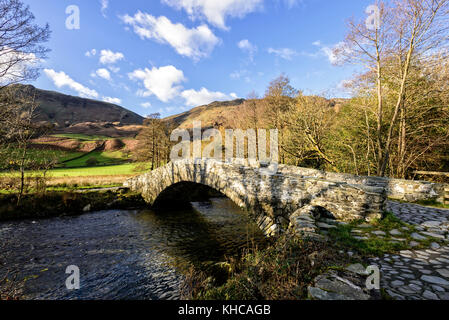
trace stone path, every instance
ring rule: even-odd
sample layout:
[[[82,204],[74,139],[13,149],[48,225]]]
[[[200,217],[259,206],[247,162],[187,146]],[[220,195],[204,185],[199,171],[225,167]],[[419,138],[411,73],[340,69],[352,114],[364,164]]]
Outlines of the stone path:
[[[412,235],[417,241],[422,240],[427,237],[432,237],[440,240],[440,243],[435,242],[431,244],[431,248],[423,250],[412,250],[402,251],[397,254],[391,254],[378,258],[371,259],[372,264],[378,265],[381,271],[381,287],[385,289],[388,294],[394,298],[400,300],[420,300],[424,299],[433,300],[449,300],[449,210],[440,209],[425,207],[413,204],[406,204],[394,202],[388,202],[388,210],[392,212],[399,218],[405,222],[414,225],[419,232]],[[409,244],[413,246],[414,242]]]

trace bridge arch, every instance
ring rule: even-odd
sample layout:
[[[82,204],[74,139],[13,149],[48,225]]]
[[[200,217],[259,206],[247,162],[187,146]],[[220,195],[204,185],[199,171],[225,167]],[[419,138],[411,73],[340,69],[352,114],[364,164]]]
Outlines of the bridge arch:
[[[211,187],[206,185],[188,181],[183,181],[171,185],[161,192],[154,201],[153,205],[155,208],[176,207],[184,207],[192,202],[206,201],[214,197],[227,197],[226,195],[215,189]]]

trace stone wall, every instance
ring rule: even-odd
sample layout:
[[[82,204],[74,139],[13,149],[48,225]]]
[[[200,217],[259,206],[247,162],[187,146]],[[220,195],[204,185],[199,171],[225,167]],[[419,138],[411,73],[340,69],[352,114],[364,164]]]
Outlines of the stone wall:
[[[272,175],[265,175],[256,167],[251,167],[234,164],[226,164],[212,160],[205,160],[194,162],[190,159],[169,164],[156,170],[131,179],[125,182],[125,186],[142,193],[145,200],[151,205],[157,204],[158,200],[162,194],[165,199],[172,197],[172,202],[176,202],[181,197],[179,188],[173,187],[180,184],[193,183],[189,188],[194,188],[194,184],[204,185],[219,191],[241,207],[246,209],[263,231],[268,235],[275,235],[288,228],[291,223],[292,215],[300,208],[310,205],[324,211],[338,220],[349,221],[363,219],[368,221],[382,217],[386,203],[384,188],[376,186],[350,184],[345,182],[325,180],[321,177],[306,177],[295,172],[293,167],[283,166],[278,174]]]
[[[304,178],[310,177],[322,179],[329,181],[345,182],[351,184],[361,185],[385,188],[387,197],[398,200],[410,202],[415,202],[421,200],[435,200],[441,203],[444,203],[444,188],[449,189],[449,184],[442,184],[423,181],[418,181],[395,179],[376,177],[358,176],[347,174],[331,173],[313,169],[285,166],[280,166],[279,172],[286,174],[295,174]]]

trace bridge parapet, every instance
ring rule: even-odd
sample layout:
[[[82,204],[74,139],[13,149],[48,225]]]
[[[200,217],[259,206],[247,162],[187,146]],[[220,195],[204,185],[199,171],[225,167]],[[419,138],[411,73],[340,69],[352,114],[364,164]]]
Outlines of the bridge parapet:
[[[311,205],[319,208],[339,221],[370,220],[381,218],[384,212],[386,201],[385,188],[349,184],[345,182],[330,181],[314,177],[309,178],[292,173],[279,173],[268,175],[261,171],[258,166],[244,166],[233,163],[224,163],[213,160],[184,160],[172,163],[153,171],[126,181],[124,185],[135,191],[141,192],[145,200],[151,205],[157,205],[161,198],[173,203],[185,198],[194,193],[194,185],[210,187],[226,196],[241,207],[246,209],[263,231],[268,235],[275,235],[287,229],[292,223],[291,219],[295,212],[305,206]]]

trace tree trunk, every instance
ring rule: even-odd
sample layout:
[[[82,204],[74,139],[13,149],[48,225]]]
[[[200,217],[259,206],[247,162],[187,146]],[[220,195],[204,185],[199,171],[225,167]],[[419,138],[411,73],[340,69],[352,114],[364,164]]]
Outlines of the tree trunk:
[[[20,167],[21,176],[20,189],[17,202],[17,206],[19,205],[23,196],[25,183],[25,166],[27,151],[27,147],[26,143],[23,147],[21,162]]]
[[[386,167],[389,161],[390,152],[392,140],[393,131],[396,121],[398,117],[400,107],[405,99],[405,94],[406,84],[409,72],[410,62],[411,64],[411,59],[414,49],[414,43],[415,35],[413,35],[410,41],[409,47],[405,64],[399,93],[398,94],[398,99],[395,108],[393,116],[391,120],[388,132],[387,140],[385,146],[385,154],[381,168],[380,176],[385,176]]]
[[[384,156],[382,136],[383,109],[382,83],[382,70],[380,61],[380,57],[378,55],[377,66],[377,94],[378,100],[377,123],[377,129],[376,133],[378,149],[377,169],[379,177],[383,175],[381,169],[383,161]]]

